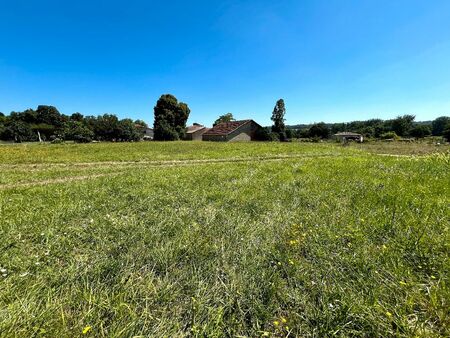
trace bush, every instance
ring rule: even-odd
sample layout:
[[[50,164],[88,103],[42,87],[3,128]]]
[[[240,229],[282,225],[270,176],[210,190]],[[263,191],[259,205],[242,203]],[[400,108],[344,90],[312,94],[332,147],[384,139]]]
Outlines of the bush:
[[[398,139],[398,135],[395,132],[391,131],[392,132],[387,132],[380,135],[380,139],[386,140],[387,139],[394,139],[394,140]]]

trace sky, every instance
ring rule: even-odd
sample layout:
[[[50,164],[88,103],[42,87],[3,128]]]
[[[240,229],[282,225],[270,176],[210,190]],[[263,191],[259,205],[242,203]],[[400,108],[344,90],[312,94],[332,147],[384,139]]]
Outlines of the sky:
[[[109,113],[153,123],[153,108],[160,95],[170,93],[189,105],[191,112],[189,121],[210,125],[220,115],[230,112],[238,119],[252,118],[263,125],[271,125],[270,117],[276,101],[283,97],[286,105],[286,123],[339,122],[377,118],[388,119],[404,114],[415,114],[417,120],[430,120],[442,115],[450,115],[450,0],[324,0],[172,1],[120,1],[0,0],[0,111],[6,113],[34,108],[41,104],[54,105],[65,115],[80,112],[87,116]]]

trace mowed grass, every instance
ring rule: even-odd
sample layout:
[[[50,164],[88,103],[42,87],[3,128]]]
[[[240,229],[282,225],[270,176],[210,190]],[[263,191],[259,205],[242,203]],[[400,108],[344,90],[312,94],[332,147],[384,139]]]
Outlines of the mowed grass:
[[[0,336],[19,336],[77,337],[89,326],[86,336],[126,337],[139,336],[170,337],[188,336],[211,337],[231,336],[316,337],[332,336],[401,337],[445,337],[450,335],[449,253],[450,249],[450,154],[438,154],[410,157],[379,156],[356,149],[329,145],[257,143],[256,144],[176,143],[101,144],[106,153],[98,153],[99,144],[64,146],[0,146],[0,158],[4,159],[0,184]],[[121,163],[117,151],[134,163]],[[224,159],[199,162],[194,159]],[[188,161],[171,163],[172,159]]]

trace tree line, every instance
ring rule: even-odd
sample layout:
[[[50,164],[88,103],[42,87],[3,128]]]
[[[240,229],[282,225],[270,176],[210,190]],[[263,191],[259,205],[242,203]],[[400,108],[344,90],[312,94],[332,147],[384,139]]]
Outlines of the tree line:
[[[301,125],[289,126],[288,134],[298,138],[328,138],[332,135],[337,133],[346,131],[360,133],[366,138],[393,139],[400,137],[423,138],[429,136],[442,136],[450,141],[450,117],[446,116],[439,117],[432,121],[416,122],[414,115],[403,115],[390,120],[374,119],[363,121],[354,121],[347,123],[333,123],[329,124],[322,122],[309,125]]]
[[[0,112],[0,140],[19,142],[48,141],[58,142],[64,140],[69,140],[81,143],[95,141],[137,141],[141,139],[147,125],[143,120],[119,119],[115,114],[107,114],[96,116],[84,116],[80,113],[75,113],[69,116],[62,114],[54,106],[40,105],[36,110],[32,109],[28,109],[22,112],[11,112],[7,117]]]
[[[22,112],[12,112],[8,115],[0,114],[0,140],[17,142],[70,140],[76,142],[107,141],[139,141],[143,136],[148,124],[141,120],[119,119],[115,114],[107,114],[96,116],[85,116],[80,113],[75,113],[69,116],[62,114],[54,106],[40,105],[36,110],[28,109]],[[415,122],[415,115],[404,115],[390,120],[374,119],[344,123],[334,123],[328,124],[323,122],[306,125],[285,126],[286,107],[283,99],[278,99],[272,112],[271,119],[273,123],[271,127],[262,128],[257,132],[256,139],[264,141],[284,141],[296,138],[326,139],[337,133],[348,131],[359,133],[369,138],[394,139],[398,137],[407,137],[422,138],[428,136],[442,136],[450,141],[450,117],[442,116],[427,122]],[[186,131],[186,124],[191,110],[186,103],[178,101],[176,97],[170,94],[164,94],[158,100],[154,108],[154,139],[167,141],[183,139]],[[218,117],[213,125],[236,120],[230,112]]]

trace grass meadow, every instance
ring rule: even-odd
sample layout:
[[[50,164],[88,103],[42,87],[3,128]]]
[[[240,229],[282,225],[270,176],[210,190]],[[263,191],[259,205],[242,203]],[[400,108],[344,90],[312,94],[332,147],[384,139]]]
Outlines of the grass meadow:
[[[332,144],[266,143],[151,142],[48,145],[0,145],[0,337],[328,337],[450,337],[450,149],[428,146],[419,152],[416,145],[343,146]]]

